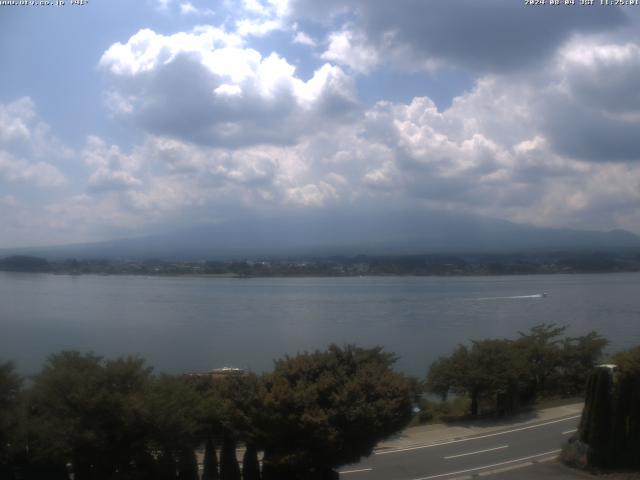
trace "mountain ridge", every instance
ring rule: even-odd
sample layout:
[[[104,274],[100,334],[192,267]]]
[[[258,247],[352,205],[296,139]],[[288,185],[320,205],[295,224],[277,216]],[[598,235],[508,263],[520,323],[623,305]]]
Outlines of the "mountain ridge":
[[[0,257],[16,254],[26,254],[52,258],[120,258],[133,259],[156,258],[188,260],[197,259],[225,259],[243,257],[264,257],[336,255],[404,255],[434,253],[491,253],[544,250],[597,250],[640,249],[640,236],[623,229],[605,231],[539,227],[497,219],[438,213],[394,212],[383,214],[355,214],[348,212],[335,212],[334,214],[296,215],[285,217],[257,217],[195,226],[158,234],[89,243],[81,243],[55,246],[0,249]]]

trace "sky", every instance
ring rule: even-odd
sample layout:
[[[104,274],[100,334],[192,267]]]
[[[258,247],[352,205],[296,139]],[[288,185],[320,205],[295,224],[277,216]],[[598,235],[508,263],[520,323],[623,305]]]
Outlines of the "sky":
[[[540,226],[601,230],[623,228],[640,234],[640,6],[563,5],[526,6],[524,0],[353,0],[349,2],[300,0],[93,0],[35,5],[0,1],[0,247],[65,244],[131,237],[235,219],[324,212],[387,213],[401,210],[457,212]]]

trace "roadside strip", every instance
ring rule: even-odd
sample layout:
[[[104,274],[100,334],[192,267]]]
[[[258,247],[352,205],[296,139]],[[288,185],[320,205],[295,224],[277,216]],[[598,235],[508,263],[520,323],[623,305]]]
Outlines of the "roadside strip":
[[[483,470],[524,461],[546,456],[558,454],[561,450],[557,449],[559,450],[554,450],[516,459],[493,464],[489,465],[451,472],[429,476],[412,479],[413,480],[428,480],[467,473],[474,472],[479,470]]]
[[[477,451],[466,453],[459,454],[448,456],[442,457],[447,460],[451,459],[478,454],[483,453],[499,450],[503,449],[508,448],[508,445],[504,445],[502,446],[496,447]]]
[[[360,473],[372,471],[372,468],[366,468],[362,469],[350,470],[345,471],[341,471],[337,472],[341,475],[346,474]]]
[[[383,455],[403,452],[434,447],[456,443],[464,442],[486,438],[507,434],[520,431],[542,427],[548,425],[580,418],[582,415],[575,415],[569,417],[541,423],[493,433],[457,439],[410,447],[390,450],[378,451],[373,454],[378,455]]]

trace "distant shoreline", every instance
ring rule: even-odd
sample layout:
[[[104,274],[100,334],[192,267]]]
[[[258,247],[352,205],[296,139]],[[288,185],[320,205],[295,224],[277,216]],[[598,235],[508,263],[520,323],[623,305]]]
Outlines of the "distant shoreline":
[[[356,275],[302,274],[278,275],[242,275],[230,273],[226,274],[215,274],[167,273],[157,274],[122,272],[118,273],[82,272],[39,272],[0,270],[0,273],[77,277],[93,276],[102,277],[124,277],[183,278],[224,279],[253,279],[316,278],[473,278],[490,277],[527,276],[558,275],[596,275],[629,274],[640,273],[640,270],[594,271],[568,272],[564,271],[548,272],[497,273],[457,274],[393,274],[387,273]]]
[[[582,274],[640,272],[640,252],[535,252],[508,254],[471,254],[447,255],[441,254],[368,256],[364,255],[302,258],[266,258],[217,261],[211,260],[189,261],[174,261],[158,259],[142,260],[73,259],[55,260],[29,256],[15,256],[0,258],[0,271],[73,275],[121,275],[224,278],[367,277],[391,276],[396,277],[416,276],[421,277],[476,277],[518,275],[563,274]]]

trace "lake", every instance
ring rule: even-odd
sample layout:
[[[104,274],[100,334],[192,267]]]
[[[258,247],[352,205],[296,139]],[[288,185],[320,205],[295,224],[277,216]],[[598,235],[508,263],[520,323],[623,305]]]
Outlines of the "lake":
[[[130,354],[142,354],[155,369],[168,372],[201,371],[223,366],[236,366],[259,372],[271,369],[273,359],[288,354],[325,347],[333,342],[368,346],[381,345],[401,356],[396,368],[410,374],[424,376],[432,360],[449,352],[459,343],[474,339],[517,336],[517,332],[546,321],[568,326],[568,335],[581,335],[595,329],[611,341],[610,351],[640,345],[640,273],[615,274],[510,276],[498,277],[377,277],[345,278],[256,278],[246,279],[191,277],[95,276],[0,273],[0,359],[13,359],[23,375],[39,371],[47,355],[65,349],[90,351],[109,357]]]

